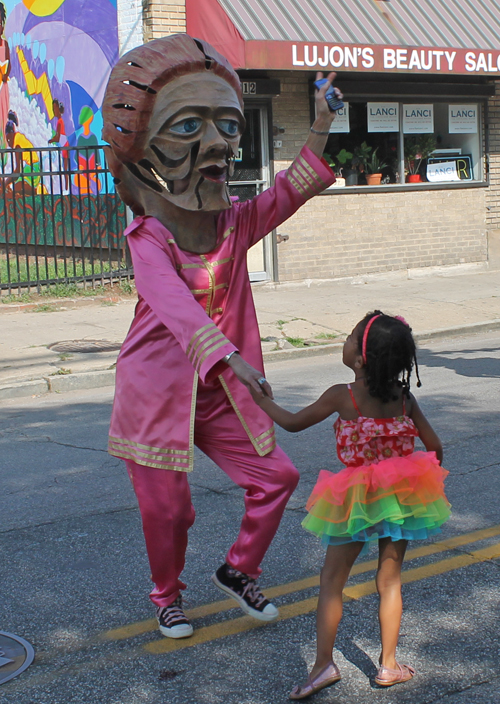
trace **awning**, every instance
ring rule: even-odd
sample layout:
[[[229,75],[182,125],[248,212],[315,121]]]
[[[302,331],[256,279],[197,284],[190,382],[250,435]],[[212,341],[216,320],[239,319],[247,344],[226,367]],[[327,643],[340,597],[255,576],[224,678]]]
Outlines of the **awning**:
[[[193,36],[207,40],[229,59],[235,69],[337,70],[408,73],[417,74],[454,74],[500,76],[500,1],[494,0],[186,0],[187,32]]]

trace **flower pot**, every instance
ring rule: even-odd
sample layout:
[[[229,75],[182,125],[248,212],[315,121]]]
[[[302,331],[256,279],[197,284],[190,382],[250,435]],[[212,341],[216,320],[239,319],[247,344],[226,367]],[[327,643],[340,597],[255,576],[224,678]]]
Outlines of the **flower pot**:
[[[351,169],[343,169],[342,172],[345,179],[345,186],[356,186],[358,183],[358,171]]]
[[[382,177],[382,173],[376,173],[374,174],[366,174],[366,179],[367,185],[380,185]]]
[[[420,174],[416,173],[418,174],[408,174],[407,178],[407,182],[412,183],[417,183],[422,181]]]

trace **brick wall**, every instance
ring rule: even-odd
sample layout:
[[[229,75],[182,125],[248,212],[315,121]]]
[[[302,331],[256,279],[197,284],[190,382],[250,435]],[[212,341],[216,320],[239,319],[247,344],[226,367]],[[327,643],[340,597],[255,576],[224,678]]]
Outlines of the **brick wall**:
[[[119,50],[120,55],[143,43],[143,0],[117,0],[117,7]]]
[[[278,229],[291,238],[280,244],[278,250],[280,280],[322,279],[433,266],[446,266],[485,261],[487,257],[487,245],[485,225],[485,191],[481,189],[462,189],[458,190],[327,195],[318,197],[309,202],[292,218]]]
[[[486,219],[488,234],[488,257],[491,268],[500,268],[500,81],[496,81],[496,95],[489,100],[489,108],[490,142],[489,146],[490,154],[489,164],[490,172],[490,186],[487,193],[486,200],[487,211],[486,215]]]
[[[289,240],[278,245],[278,267],[280,280],[325,279],[388,271],[435,266],[447,266],[486,261],[488,256],[488,242],[486,222],[486,207],[488,198],[490,227],[500,228],[500,92],[494,102],[496,106],[496,182],[490,189],[471,189],[378,193],[341,193],[316,197],[277,230],[289,236]],[[270,77],[281,79],[282,94],[273,101],[273,124],[285,128],[285,133],[278,135],[284,146],[275,153],[275,170],[287,167],[307,138],[310,122],[309,104],[306,73],[276,73]]]
[[[143,0],[144,8],[144,37],[146,41],[172,34],[186,31],[186,19],[185,4],[184,0]]]

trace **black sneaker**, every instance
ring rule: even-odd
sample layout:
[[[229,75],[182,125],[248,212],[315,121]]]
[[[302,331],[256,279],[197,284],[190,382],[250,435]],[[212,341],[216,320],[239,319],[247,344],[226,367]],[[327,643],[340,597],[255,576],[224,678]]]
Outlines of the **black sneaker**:
[[[225,563],[216,572],[211,578],[216,586],[237,601],[244,612],[260,620],[267,621],[275,620],[279,614],[278,609],[265,598],[255,580],[247,575],[232,568]]]
[[[183,612],[182,603],[182,597],[180,593],[176,600],[166,607],[158,607],[156,613],[160,631],[164,635],[171,638],[184,638],[193,635],[193,627]]]

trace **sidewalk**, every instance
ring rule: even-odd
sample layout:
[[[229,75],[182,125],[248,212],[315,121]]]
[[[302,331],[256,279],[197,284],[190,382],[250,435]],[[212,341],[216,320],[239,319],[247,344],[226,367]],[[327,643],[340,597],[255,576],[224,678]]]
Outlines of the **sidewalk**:
[[[323,354],[341,349],[341,342],[366,312],[378,307],[388,313],[403,315],[411,325],[418,339],[500,328],[500,272],[458,273],[443,270],[408,279],[405,273],[388,274],[376,278],[290,284],[257,284],[253,289],[259,321],[265,362],[297,356]],[[110,297],[105,299],[58,300],[37,307],[0,303],[0,400],[81,389],[108,387],[114,383],[114,368],[119,346],[126,334],[133,316],[135,301]],[[95,341],[93,352],[71,351],[90,341]],[[76,342],[55,349],[48,348],[56,342]],[[109,343],[115,343],[115,349],[109,349]]]

